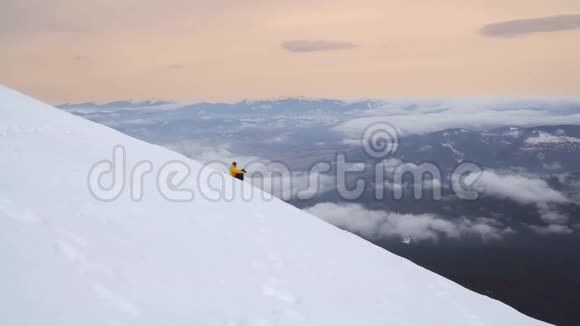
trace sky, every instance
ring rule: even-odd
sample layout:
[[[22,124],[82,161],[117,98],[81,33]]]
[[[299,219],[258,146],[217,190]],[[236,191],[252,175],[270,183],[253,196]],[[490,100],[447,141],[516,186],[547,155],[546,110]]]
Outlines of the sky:
[[[480,96],[542,95],[579,95],[580,88],[580,2],[576,0],[361,0],[357,1],[317,0],[248,1],[218,0],[0,0],[0,84],[15,88],[52,103],[125,99],[222,100],[292,96],[321,97]]]

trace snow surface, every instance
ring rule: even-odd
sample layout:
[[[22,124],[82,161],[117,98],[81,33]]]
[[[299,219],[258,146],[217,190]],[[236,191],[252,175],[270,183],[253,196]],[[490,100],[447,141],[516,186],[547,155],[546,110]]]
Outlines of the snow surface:
[[[228,202],[211,202],[196,193],[193,202],[179,203],[166,201],[153,187],[155,171],[164,163],[173,160],[188,161],[194,176],[202,165],[169,150],[131,138],[107,127],[84,120],[0,86],[0,262],[0,325],[68,325],[73,326],[176,325],[412,325],[479,326],[547,325],[523,315],[506,305],[475,293],[337,228],[279,200],[263,201],[259,195],[249,202],[238,198]],[[91,196],[87,187],[87,174],[93,164],[111,157],[112,147],[121,144],[126,147],[128,167],[142,160],[151,160],[156,170],[145,178],[146,189],[143,201],[133,202],[126,193],[113,202],[101,202]],[[227,177],[226,184],[246,188],[251,186]]]
[[[452,144],[448,143],[441,143],[442,146],[451,150],[454,155],[456,162],[460,163],[461,162],[463,161],[464,157],[464,153],[456,149],[455,148]]]

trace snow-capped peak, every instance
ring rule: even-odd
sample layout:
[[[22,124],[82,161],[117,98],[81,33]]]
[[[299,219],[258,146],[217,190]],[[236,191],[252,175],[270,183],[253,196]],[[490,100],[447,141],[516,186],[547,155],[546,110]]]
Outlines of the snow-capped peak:
[[[256,189],[251,200],[235,196],[229,200],[212,200],[201,194],[208,189],[199,185],[197,177],[203,166],[176,153],[132,138],[111,129],[74,116],[0,86],[0,155],[2,159],[0,197],[0,303],[0,325],[113,325],[117,326],[190,325],[434,325],[459,326],[472,325],[517,326],[546,324],[523,315],[504,304],[473,292],[276,199],[265,201]],[[141,200],[133,200],[129,187],[113,201],[98,201],[87,188],[87,174],[96,163],[111,158],[113,147],[125,149],[125,166],[129,168],[148,161],[154,170],[143,178],[144,190]],[[186,202],[171,202],[161,195],[155,184],[160,167],[175,161],[186,163],[191,172],[182,184],[194,187],[193,199]],[[250,185],[225,176],[224,186],[251,190]]]
[[[547,145],[566,144],[580,144],[580,139],[578,138],[566,136],[559,136],[551,134],[546,132],[534,130],[531,136],[527,137],[523,142],[527,145],[544,145],[549,144]]]
[[[538,130],[534,130],[530,135],[525,138],[520,148],[524,152],[533,154],[540,160],[545,160],[547,157],[547,152],[552,152],[571,153],[580,152],[580,139],[578,138],[566,136],[559,136]]]
[[[523,132],[523,130],[519,128],[515,127],[510,127],[506,129],[502,134],[504,136],[515,138],[517,138],[521,136]]]

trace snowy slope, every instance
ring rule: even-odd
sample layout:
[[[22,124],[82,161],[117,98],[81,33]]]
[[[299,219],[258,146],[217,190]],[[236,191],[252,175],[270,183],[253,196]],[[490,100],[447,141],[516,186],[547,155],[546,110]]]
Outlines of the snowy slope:
[[[93,199],[87,188],[87,174],[93,163],[110,158],[113,146],[121,144],[127,149],[127,167],[141,160],[150,160],[157,170],[163,163],[173,160],[186,160],[193,170],[192,183],[200,165],[166,149],[139,141],[108,128],[68,114],[0,86],[0,262],[0,325],[112,325],[334,325],[506,325],[546,325],[521,314],[506,305],[469,291],[357,237],[338,229],[278,200],[262,201],[258,195],[252,201],[211,202],[196,193],[193,202],[177,203],[166,201],[154,188],[154,173],[145,178],[146,191],[141,202],[132,202],[127,192],[115,201],[106,203]],[[227,178],[227,182],[242,186],[237,180]]]

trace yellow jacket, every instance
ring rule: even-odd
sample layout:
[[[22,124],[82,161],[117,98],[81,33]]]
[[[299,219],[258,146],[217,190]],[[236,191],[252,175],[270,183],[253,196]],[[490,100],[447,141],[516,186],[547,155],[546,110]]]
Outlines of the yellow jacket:
[[[241,174],[245,173],[245,172],[236,168],[236,166],[232,165],[230,165],[229,170],[229,175],[232,176],[236,176],[236,174]]]

